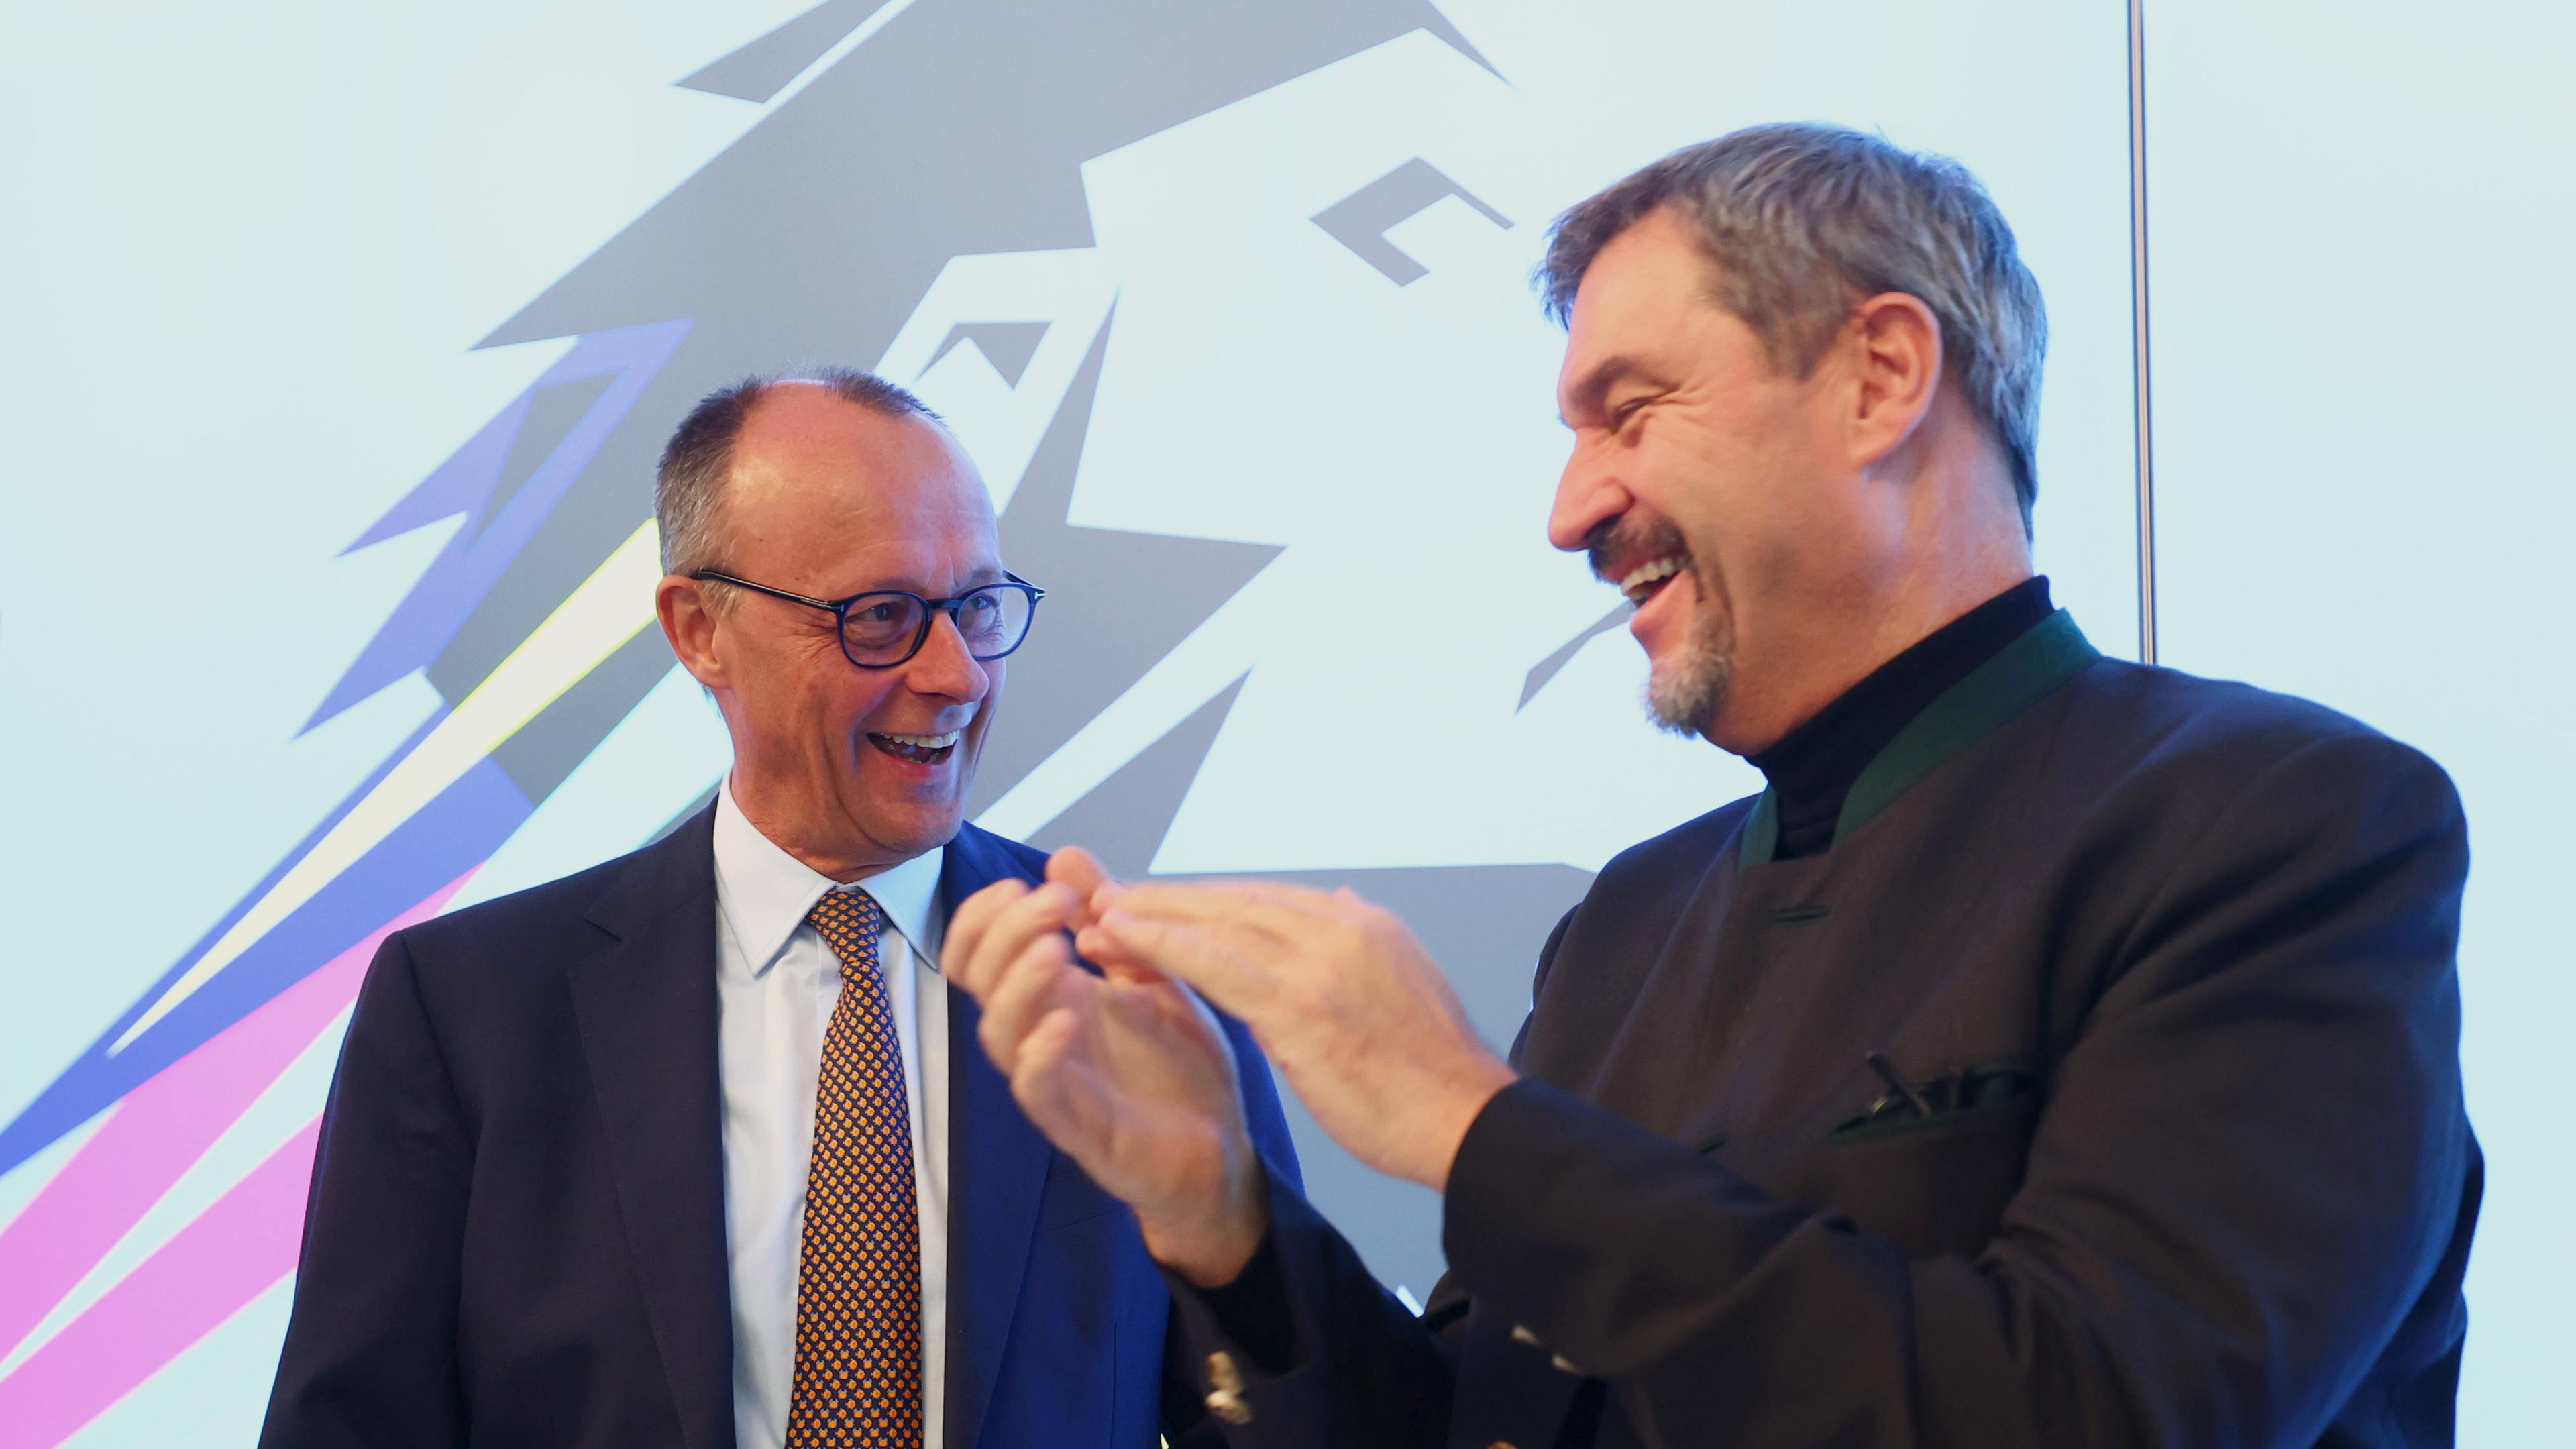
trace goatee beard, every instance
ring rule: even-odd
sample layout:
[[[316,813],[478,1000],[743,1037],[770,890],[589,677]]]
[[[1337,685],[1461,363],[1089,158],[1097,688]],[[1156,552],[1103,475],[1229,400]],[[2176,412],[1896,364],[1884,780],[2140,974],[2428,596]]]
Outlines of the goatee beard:
[[[1686,737],[1698,737],[1724,706],[1732,681],[1732,657],[1720,622],[1704,619],[1695,621],[1682,653],[1668,663],[1653,666],[1643,695],[1648,717],[1661,729]]]
[[[1682,736],[1698,736],[1726,701],[1732,676],[1731,622],[1722,615],[1694,620],[1680,656],[1667,664],[1652,665],[1643,698],[1647,714],[1658,727]],[[1682,574],[1662,587],[1679,589],[1687,581],[1705,601],[1720,597],[1712,577],[1702,575],[1684,537],[1670,520],[1640,510],[1594,527],[1586,543],[1593,574],[1615,583],[1609,572],[1615,562],[1675,556],[1682,561]]]

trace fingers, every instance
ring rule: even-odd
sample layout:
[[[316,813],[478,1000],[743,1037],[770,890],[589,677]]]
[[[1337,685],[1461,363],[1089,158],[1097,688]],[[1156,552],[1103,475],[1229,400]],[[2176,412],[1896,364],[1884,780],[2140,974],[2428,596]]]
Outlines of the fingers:
[[[1021,881],[998,882],[968,899],[954,914],[942,952],[944,966],[954,982],[981,1001],[995,988],[1003,971],[1038,937],[1067,930],[1078,907],[1068,886],[1048,885],[1031,888]]]
[[[1076,938],[1079,949],[1094,962],[1120,961],[1144,966],[1190,986],[1220,1009],[1249,1020],[1256,1020],[1276,994],[1276,942],[1253,943],[1265,949],[1250,950],[1241,932],[1216,922],[1191,923],[1129,915],[1122,900]]]
[[[1099,891],[1119,885],[1094,855],[1079,846],[1070,846],[1058,850],[1050,856],[1045,874],[1048,882],[1070,886],[1087,906]]]
[[[1100,994],[1098,1008],[1110,1020],[1134,1024],[1138,1034],[1174,1043],[1179,1048],[1196,1051],[1227,1085],[1235,1082],[1238,1063],[1232,1046],[1208,1004],[1187,985],[1159,977],[1151,984],[1134,985],[1112,981]]]
[[[1248,880],[1211,884],[1142,884],[1120,888],[1100,909],[1116,908],[1135,918],[1219,925],[1234,931],[1258,932],[1287,943],[1309,938],[1320,925],[1348,916],[1352,907],[1318,891],[1271,882]]]
[[[952,917],[948,940],[942,951],[946,974],[983,1007],[977,1034],[987,1054],[1007,1075],[1012,1069],[1028,1032],[1050,1006],[1061,1004],[1071,976],[1088,980],[1074,964],[1065,932],[1080,904],[1072,888],[1052,883],[1032,889],[1020,882],[1001,882],[969,898]]]
[[[1300,951],[1368,926],[1361,917],[1377,910],[1346,889],[1336,894],[1257,880],[1207,884],[1119,884],[1089,852],[1069,846],[1051,856],[1044,887],[993,886],[962,905],[951,925],[951,940],[965,940],[968,958],[958,973],[959,984],[986,1003],[992,1048],[1002,1064],[1037,1018],[1027,1014],[1044,995],[1027,986],[1013,993],[1002,1021],[992,1022],[993,994],[1039,936],[1066,929],[1075,931],[1075,948],[1111,981],[1137,986],[1184,981],[1216,1007],[1258,1024]]]
[[[1355,910],[1373,909],[1305,888],[1260,881],[1243,881],[1214,885],[1143,884],[1121,887],[1101,898],[1099,918],[1078,933],[1077,949],[1117,979],[1136,979],[1150,971],[1187,982],[1220,1008],[1251,1021],[1268,1005],[1297,951],[1352,923]]]
[[[1143,984],[1149,984],[1167,979],[1152,963],[1121,940],[1103,931],[1097,918],[1075,931],[1075,949],[1082,959],[1099,968],[1108,979]]]
[[[1098,982],[1074,964],[1069,943],[1060,933],[1049,933],[1030,942],[999,976],[990,994],[983,999],[978,1036],[989,1056],[1006,1075],[1015,1072],[1031,1032],[1054,1012],[1087,1007],[1100,988]]]
[[[1013,1097],[1041,1133],[1092,1173],[1104,1164],[1106,1150],[1104,1123],[1109,1115],[1100,1084],[1073,1049],[1082,1027],[1076,1012],[1059,1008],[1040,1019],[1022,1041],[1016,1067],[1008,1073]]]
[[[973,894],[952,913],[940,949],[942,971],[955,983],[980,999],[984,988],[974,968],[984,936],[996,916],[1009,905],[1030,893],[1032,888],[1024,881],[1004,878]]]
[[[1170,984],[1170,978],[1142,961],[1118,957],[1105,961],[1093,960],[1105,978],[1122,985],[1143,987]]]

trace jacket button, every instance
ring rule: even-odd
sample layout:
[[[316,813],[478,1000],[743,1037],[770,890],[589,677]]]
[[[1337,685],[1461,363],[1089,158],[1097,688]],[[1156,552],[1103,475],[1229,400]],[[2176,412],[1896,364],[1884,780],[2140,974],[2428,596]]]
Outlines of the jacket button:
[[[1541,1341],[1533,1331],[1523,1325],[1515,1324],[1509,1336],[1514,1343],[1532,1347],[1542,1346]]]
[[[1218,1352],[1208,1356],[1207,1371],[1212,1390],[1206,1395],[1205,1404],[1210,1413],[1228,1424],[1241,1425],[1251,1422],[1254,1414],[1242,1395],[1244,1383],[1238,1367],[1229,1354]]]

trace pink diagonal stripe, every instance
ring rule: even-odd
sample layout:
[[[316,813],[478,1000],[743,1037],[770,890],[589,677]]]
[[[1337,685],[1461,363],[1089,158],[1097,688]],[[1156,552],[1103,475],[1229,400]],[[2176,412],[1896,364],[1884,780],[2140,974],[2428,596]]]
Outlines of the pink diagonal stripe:
[[[318,1116],[0,1383],[0,1449],[50,1449],[57,1446],[292,1270],[299,1250],[304,1200],[319,1131]]]
[[[434,915],[475,872],[469,871],[130,1092],[116,1104],[108,1120],[0,1234],[0,1354],[17,1345],[353,999],[367,963],[386,934]]]

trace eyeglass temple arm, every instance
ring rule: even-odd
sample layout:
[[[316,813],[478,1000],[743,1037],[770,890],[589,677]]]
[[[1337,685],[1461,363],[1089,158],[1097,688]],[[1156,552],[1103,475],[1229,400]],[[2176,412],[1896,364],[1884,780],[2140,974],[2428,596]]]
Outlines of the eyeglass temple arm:
[[[717,570],[699,570],[688,576],[695,580],[722,582],[770,596],[839,614],[842,607],[841,603],[807,596],[746,580]]]

